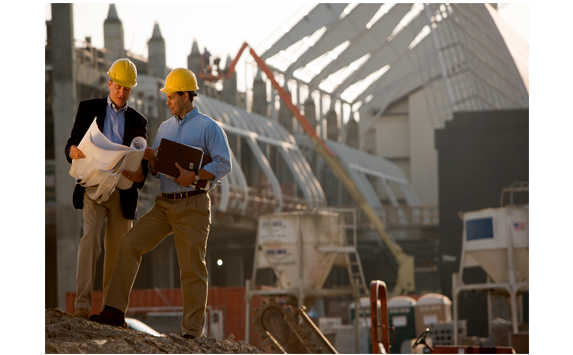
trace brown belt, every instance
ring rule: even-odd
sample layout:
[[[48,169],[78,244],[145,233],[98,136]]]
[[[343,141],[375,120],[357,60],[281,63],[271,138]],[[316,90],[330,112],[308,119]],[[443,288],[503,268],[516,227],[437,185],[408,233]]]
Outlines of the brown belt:
[[[161,196],[168,199],[172,199],[177,200],[194,196],[208,192],[204,190],[195,190],[193,191],[188,191],[186,192],[169,194],[161,193]]]

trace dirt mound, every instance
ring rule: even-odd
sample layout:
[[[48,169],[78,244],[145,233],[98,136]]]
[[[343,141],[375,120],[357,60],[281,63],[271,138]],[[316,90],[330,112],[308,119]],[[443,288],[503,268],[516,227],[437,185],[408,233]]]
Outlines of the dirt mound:
[[[56,309],[45,309],[45,353],[93,353],[97,354],[106,353],[180,353],[207,354],[218,353],[253,354],[265,354],[261,350],[242,341],[234,341],[232,335],[227,339],[222,341],[207,337],[203,337],[192,340],[186,340],[179,335],[170,332],[163,337],[156,337],[146,333],[101,324],[78,318],[73,318],[70,314]]]

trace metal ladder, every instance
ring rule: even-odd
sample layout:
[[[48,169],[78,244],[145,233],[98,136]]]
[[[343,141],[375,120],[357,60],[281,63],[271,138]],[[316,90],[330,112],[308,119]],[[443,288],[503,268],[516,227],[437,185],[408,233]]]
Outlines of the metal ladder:
[[[324,245],[318,247],[319,251],[324,252],[334,252],[344,254],[346,264],[349,276],[350,283],[353,289],[356,293],[355,296],[359,298],[360,297],[369,296],[369,289],[365,281],[363,270],[357,247],[356,213],[356,209],[333,208],[329,208],[328,211],[338,212],[339,214],[350,213],[352,214],[352,224],[344,224],[336,225],[337,228],[341,228],[345,231],[350,228],[352,229],[352,240],[347,242],[347,245],[341,246],[328,246]]]
[[[363,271],[360,258],[355,246],[353,251],[345,252],[345,257],[349,274],[351,284],[357,291],[359,297],[367,296],[369,291],[366,285]]]

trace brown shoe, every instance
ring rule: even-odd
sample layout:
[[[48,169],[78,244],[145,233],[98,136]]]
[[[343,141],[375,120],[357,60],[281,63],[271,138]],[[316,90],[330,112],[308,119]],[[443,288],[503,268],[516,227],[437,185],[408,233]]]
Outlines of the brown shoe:
[[[89,320],[90,314],[89,310],[85,308],[81,307],[77,307],[79,308],[76,308],[74,313],[73,316],[75,318],[82,318],[86,320]]]
[[[183,334],[182,337],[188,340],[192,340],[196,338],[196,337],[190,334]]]
[[[128,327],[125,321],[125,313],[115,308],[106,305],[100,314],[90,316],[89,319],[91,321],[114,326],[120,326],[127,329]]]

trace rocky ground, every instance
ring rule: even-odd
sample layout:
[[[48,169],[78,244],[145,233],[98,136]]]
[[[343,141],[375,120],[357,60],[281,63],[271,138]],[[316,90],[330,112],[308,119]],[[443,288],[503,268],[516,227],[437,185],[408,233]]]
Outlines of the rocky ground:
[[[56,308],[45,310],[45,353],[49,354],[58,353],[90,353],[94,354],[125,353],[152,353],[156,354],[167,353],[220,354],[224,353],[245,354],[264,354],[264,352],[242,341],[235,341],[231,334],[228,339],[221,341],[207,337],[203,337],[192,340],[186,340],[179,335],[170,332],[163,337],[156,337],[146,333],[101,324],[73,317],[69,314]]]

